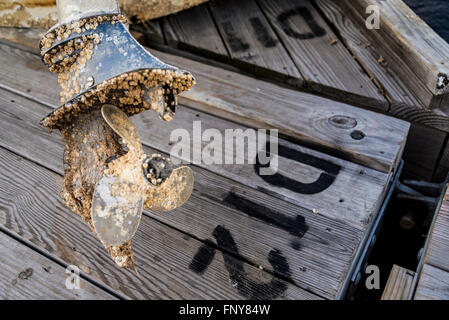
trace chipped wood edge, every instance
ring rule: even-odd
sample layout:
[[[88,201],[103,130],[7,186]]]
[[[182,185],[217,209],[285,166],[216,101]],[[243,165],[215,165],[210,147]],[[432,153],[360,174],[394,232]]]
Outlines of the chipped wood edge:
[[[363,17],[369,17],[365,12],[367,7],[372,5],[377,6],[380,10],[380,29],[376,30],[368,30],[367,36],[372,39],[375,33],[388,37],[394,41],[403,51],[400,55],[408,60],[417,62],[413,64],[408,64],[423,81],[423,83],[433,96],[441,96],[449,94],[449,44],[443,39],[428,25],[418,16],[401,0],[392,0],[388,2],[377,0],[354,0],[352,1],[345,1],[345,5],[351,7],[354,11],[359,13]],[[420,30],[413,34],[419,37],[414,37],[407,32],[407,24],[414,30]],[[427,44],[431,41],[439,46],[438,50]],[[377,43],[386,46],[389,42]]]

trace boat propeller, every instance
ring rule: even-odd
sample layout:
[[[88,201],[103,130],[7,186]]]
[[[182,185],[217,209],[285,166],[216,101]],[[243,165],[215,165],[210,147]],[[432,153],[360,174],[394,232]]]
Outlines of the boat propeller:
[[[91,214],[93,225],[98,236],[104,243],[116,246],[129,241],[137,231],[141,219],[143,208],[158,212],[173,210],[185,203],[191,195],[193,188],[194,178],[192,170],[186,166],[175,168],[170,159],[158,154],[154,154],[150,156],[144,154],[139,134],[136,128],[124,112],[112,105],[104,105],[101,110],[104,120],[121,139],[128,149],[127,154],[110,162],[107,170],[96,186],[93,196]]]
[[[195,84],[195,79],[189,72],[168,64],[155,57],[131,35],[127,18],[120,11],[118,0],[89,1],[85,0],[57,0],[58,14],[58,23],[49,30],[40,41],[40,49],[43,61],[58,77],[61,105],[41,120],[41,125],[47,128],[59,130],[65,143],[64,158],[64,181],[62,195],[65,205],[80,216],[100,238],[114,261],[121,267],[135,268],[130,239],[134,236],[139,226],[144,208],[157,212],[172,210],[182,205],[189,197],[193,188],[193,173],[188,167],[175,168],[170,159],[158,154],[145,155],[138,132],[128,117],[151,109],[164,121],[171,121],[175,114],[179,94],[188,90]]]

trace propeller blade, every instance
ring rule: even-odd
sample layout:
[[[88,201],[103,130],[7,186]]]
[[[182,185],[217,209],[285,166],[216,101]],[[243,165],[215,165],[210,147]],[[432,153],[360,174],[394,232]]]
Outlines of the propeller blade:
[[[128,147],[132,147],[136,151],[141,151],[142,149],[141,141],[140,136],[136,128],[132,122],[126,114],[122,110],[112,105],[106,104],[101,108],[102,115],[105,120],[112,129],[122,138],[124,142]]]
[[[170,176],[159,186],[148,191],[145,197],[144,207],[152,211],[159,212],[169,211],[177,208],[183,205],[189,198],[193,190],[194,180],[193,171],[188,167],[184,166],[173,170]]]
[[[141,219],[143,207],[143,198],[141,193],[135,191],[140,189],[136,184],[127,180],[120,176],[104,175],[102,179],[98,182],[93,195],[91,216],[93,224],[99,238],[107,244],[117,246],[131,239],[137,230]]]

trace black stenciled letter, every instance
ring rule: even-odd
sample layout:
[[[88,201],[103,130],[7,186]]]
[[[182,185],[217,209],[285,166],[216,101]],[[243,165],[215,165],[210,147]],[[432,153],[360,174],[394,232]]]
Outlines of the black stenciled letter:
[[[241,39],[236,33],[230,21],[227,21],[222,23],[222,27],[232,51],[235,52],[242,52],[248,50],[250,46]]]
[[[311,195],[319,193],[327,189],[332,185],[341,169],[341,167],[327,160],[324,160],[314,156],[306,154],[297,150],[291,149],[285,146],[278,145],[278,152],[280,156],[314,167],[323,171],[317,180],[312,183],[304,183],[297,181],[278,173],[271,175],[260,175],[260,168],[269,166],[269,162],[267,165],[262,165],[259,161],[259,156],[256,157],[256,163],[254,166],[255,172],[264,180],[272,185],[285,188],[298,193]],[[270,155],[269,144],[266,144],[266,153],[268,157]]]
[[[266,48],[272,48],[276,46],[278,41],[277,40],[272,38],[267,29],[262,23],[260,19],[258,17],[254,17],[249,20],[255,33],[256,33],[258,41]]]
[[[326,35],[326,31],[317,23],[308,8],[304,7],[297,7],[297,8],[286,11],[280,14],[277,19],[284,31],[288,36],[303,40],[306,39],[311,39],[316,37],[320,37]],[[288,20],[295,15],[300,15],[308,25],[312,32],[302,33],[297,32],[292,29]]]
[[[226,254],[223,255],[227,271],[231,280],[235,285],[240,294],[249,299],[274,299],[280,296],[287,288],[286,282],[274,277],[267,283],[259,283],[248,278],[244,269],[244,264],[241,260]],[[208,266],[212,261],[215,254],[215,248],[211,247],[205,243],[198,251],[190,265],[190,269],[200,274],[204,273]],[[234,254],[239,255],[238,248],[229,230],[222,226],[218,226],[214,229],[213,234],[219,247]],[[290,270],[287,260],[278,249],[274,249],[269,252],[268,260],[273,268],[275,274],[280,274],[289,279],[291,275]]]

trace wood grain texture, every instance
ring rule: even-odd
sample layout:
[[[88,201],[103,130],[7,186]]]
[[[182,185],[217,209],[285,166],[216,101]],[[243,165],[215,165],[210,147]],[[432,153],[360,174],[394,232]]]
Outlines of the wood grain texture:
[[[449,300],[449,272],[442,270],[427,264],[425,264],[421,273],[420,278],[416,290],[414,298],[416,300]]]
[[[449,252],[449,188],[445,194],[443,202],[432,228],[429,233],[430,240],[427,247],[424,258],[424,265],[419,276],[419,281],[416,288],[414,300],[445,300],[449,299],[449,258],[447,253]]]
[[[415,274],[414,272],[401,267],[397,265],[393,265],[391,272],[386,285],[383,292],[381,300],[410,300],[413,289],[413,281]]]
[[[0,167],[3,173],[0,179],[0,224],[6,229],[69,264],[78,266],[84,273],[130,298],[139,299],[215,299],[268,298],[305,299],[317,297],[293,285],[289,285],[281,280],[273,280],[286,291],[277,292],[270,286],[248,286],[241,282],[236,284],[230,281],[224,259],[231,265],[239,265],[236,259],[224,254],[217,254],[205,273],[200,275],[190,270],[189,266],[197,250],[204,244],[186,235],[172,229],[146,216],[142,218],[140,227],[133,240],[133,245],[138,275],[131,271],[118,268],[86,225],[74,214],[64,207],[59,198],[59,189],[62,182],[61,176],[16,155],[2,148],[0,152]],[[257,268],[243,262],[242,266],[247,277],[264,283],[272,281],[272,276]],[[26,176],[21,173],[26,172]]]
[[[10,237],[5,234],[0,232],[0,299],[5,300],[57,300],[61,299],[92,300],[111,300],[116,298],[106,292],[81,278],[79,283],[80,289],[68,289],[66,286],[66,281],[70,274],[66,273],[66,269],[62,266],[45,257],[28,247]]]
[[[185,48],[203,54],[213,53],[215,55],[227,57],[228,56],[228,52],[218,30],[217,29],[206,4],[204,4],[165,18],[166,24],[164,29],[168,43],[168,44],[175,45],[181,49]]]
[[[390,105],[389,114],[390,114],[396,117],[410,122],[415,123],[431,128],[446,132],[449,132],[449,119],[443,111],[437,109],[431,110],[426,109],[422,109],[407,105],[403,103],[395,103],[395,102]]]
[[[302,74],[309,86],[331,97],[340,98],[336,91],[343,91],[348,99],[354,99],[353,102],[368,106],[386,110],[388,104],[384,96],[380,94],[374,84],[341,42],[336,41],[337,37],[310,2],[305,0],[294,1],[290,0],[273,1],[259,0],[260,5]]]
[[[379,62],[381,55],[377,50],[370,42],[363,32],[370,32],[364,28],[357,28],[340,5],[341,2],[337,0],[315,0],[313,1],[338,31],[339,36],[343,40],[345,45],[351,52],[364,69],[372,78],[375,83],[387,97],[391,103],[403,103],[413,107],[414,109],[422,107],[421,103],[415,95],[391,68],[388,63],[383,63]]]
[[[0,27],[0,38],[26,46],[33,48],[38,48],[39,44],[39,41],[46,32],[46,29],[36,28],[26,28],[4,27]]]
[[[271,70],[299,79],[303,79],[300,73],[288,53],[285,49],[257,4],[255,0],[240,1],[236,0],[228,1],[219,0],[210,2],[210,6],[214,19],[227,46],[229,53],[234,60],[244,62],[266,70]]]
[[[196,177],[195,189],[191,198],[184,206],[166,215],[147,212],[152,217],[198,238],[205,239],[212,237],[212,232],[218,225],[223,226],[230,231],[239,247],[239,252],[232,252],[240,255],[267,270],[274,270],[267,257],[274,248],[283,254],[290,266],[289,270],[279,271],[283,276],[292,278],[294,282],[325,297],[334,298],[341,288],[342,280],[347,273],[355,251],[360,242],[361,232],[346,224],[327,218],[322,214],[318,215],[302,208],[277,199],[197,167],[192,167]],[[48,112],[48,108],[5,91],[1,90],[0,102],[2,119],[0,123],[6,132],[0,131],[0,141],[1,145],[41,164],[52,170],[62,174],[61,161],[63,146],[57,134],[50,135],[37,126],[39,115]],[[24,131],[22,135],[29,135],[32,139],[25,141],[17,135],[17,131]],[[148,154],[158,152],[147,147],[144,151]],[[15,103],[9,103],[13,98]]]
[[[198,84],[190,91],[183,94],[179,99],[183,104],[254,128],[278,128],[280,134],[293,138],[307,145],[324,149],[341,157],[384,172],[390,172],[397,166],[406,140],[409,124],[400,120],[305,93],[292,90],[242,75],[162,52],[151,50],[154,54],[162,60],[189,70],[196,76]],[[5,45],[0,45],[0,60],[4,76],[0,82],[17,90],[31,94],[34,98],[44,103],[58,103],[57,81],[55,75],[47,72],[37,56]],[[345,130],[328,119],[340,115],[355,119],[358,125]],[[352,138],[351,134],[355,130],[361,130],[366,137],[359,141]],[[27,72],[27,79],[22,79],[23,72]],[[44,82],[46,86],[39,86]]]
[[[429,264],[436,267],[449,272],[449,257],[447,253],[449,250],[449,190],[448,190],[443,201],[443,203],[439,212],[433,228],[430,233],[430,240],[426,254],[425,259],[425,263]]]
[[[392,68],[402,79],[410,89],[414,91],[424,105],[428,108],[440,108],[441,99],[434,99],[440,95],[447,95],[449,88],[447,78],[449,74],[449,45],[423,21],[401,0],[386,1],[374,0],[362,0],[350,1],[346,0],[341,3],[352,12],[354,18],[359,16],[359,22],[362,26],[366,18],[365,10],[370,5],[376,5],[380,11],[380,28],[371,30],[367,35]],[[444,83],[441,87],[437,86],[440,83]]]

